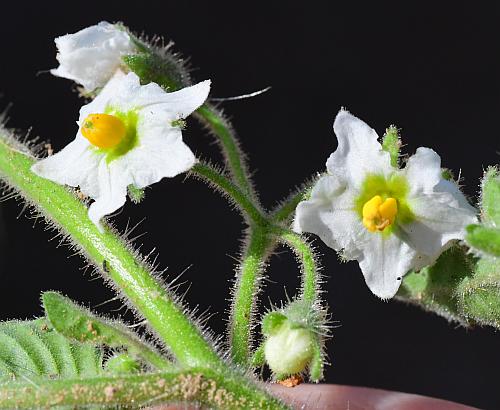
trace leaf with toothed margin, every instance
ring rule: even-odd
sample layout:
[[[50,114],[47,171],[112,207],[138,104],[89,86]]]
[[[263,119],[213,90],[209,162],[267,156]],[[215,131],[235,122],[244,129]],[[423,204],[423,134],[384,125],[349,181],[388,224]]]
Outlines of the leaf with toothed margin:
[[[62,335],[56,332],[45,318],[29,321],[12,321],[0,323],[0,382],[6,382],[20,379],[35,382],[41,379],[53,379],[97,376],[103,374],[103,356],[101,350],[92,345],[69,340]]]

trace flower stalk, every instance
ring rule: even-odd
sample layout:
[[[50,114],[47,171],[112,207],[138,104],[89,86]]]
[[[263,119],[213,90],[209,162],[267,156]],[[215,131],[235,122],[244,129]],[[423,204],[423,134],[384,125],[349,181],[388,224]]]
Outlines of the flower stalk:
[[[230,314],[230,340],[232,357],[235,363],[245,365],[249,365],[252,345],[252,332],[254,324],[254,319],[257,302],[257,296],[260,290],[260,283],[265,266],[265,261],[272,248],[270,237],[266,229],[258,226],[252,228],[250,233],[248,242],[238,271],[236,280],[233,291],[233,301]]]
[[[257,203],[257,195],[250,178],[244,155],[242,151],[237,137],[232,126],[229,122],[219,111],[209,104],[205,104],[197,110],[195,115],[201,122],[205,124],[220,144],[224,156],[226,160],[226,164],[235,182]]]
[[[312,306],[318,302],[319,292],[319,285],[321,281],[319,274],[319,267],[313,250],[310,245],[299,235],[287,230],[282,230],[279,234],[280,240],[289,246],[293,251],[300,262],[302,267],[301,293],[300,298]]]
[[[231,202],[235,204],[249,224],[253,224],[263,226],[267,224],[267,220],[265,216],[254,203],[250,197],[237,185],[236,185],[214,167],[206,163],[199,162],[191,168],[190,172],[196,176],[201,178],[207,182],[218,191],[228,198]]]

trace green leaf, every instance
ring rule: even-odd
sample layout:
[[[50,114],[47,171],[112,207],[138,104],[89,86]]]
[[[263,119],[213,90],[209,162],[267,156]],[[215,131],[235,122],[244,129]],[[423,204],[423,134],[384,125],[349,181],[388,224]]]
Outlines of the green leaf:
[[[173,364],[163,357],[144,341],[132,332],[123,324],[119,322],[103,319],[98,317],[86,309],[77,305],[69,299],[56,292],[45,292],[42,297],[42,301],[46,312],[47,317],[53,327],[59,332],[68,338],[100,345],[105,345],[112,348],[127,348],[129,354],[139,358],[158,369],[167,370],[173,368]]]
[[[474,248],[478,250],[486,253],[493,256],[500,257],[500,229],[487,227],[482,225],[469,225],[466,229],[467,231],[466,240],[469,245]]]
[[[459,307],[459,302],[457,296],[457,289],[461,282],[466,278],[472,276],[474,267],[474,261],[472,257],[466,253],[466,249],[459,246],[454,246],[442,254],[436,262],[436,263],[417,272],[411,272],[404,277],[403,282],[397,295],[397,300],[409,302],[451,320],[466,324]]]
[[[401,143],[399,133],[397,127],[392,125],[387,128],[382,141],[382,149],[390,154],[391,164],[394,167],[398,168],[399,162],[399,154]]]
[[[33,381],[45,378],[51,379],[98,376],[103,374],[102,361],[102,352],[94,346],[73,341],[69,341],[62,335],[56,332],[44,318],[31,321],[12,321],[0,323],[0,381],[4,382],[9,380],[18,379]]]
[[[457,291],[459,298],[459,302],[462,313],[469,321],[484,325],[488,325],[500,329],[500,263],[497,258],[487,257],[483,257],[478,260],[476,266],[474,276],[463,281]]]
[[[490,222],[500,227],[500,178],[498,169],[495,167],[490,167],[486,172],[482,181],[481,207],[483,219],[486,222]]]

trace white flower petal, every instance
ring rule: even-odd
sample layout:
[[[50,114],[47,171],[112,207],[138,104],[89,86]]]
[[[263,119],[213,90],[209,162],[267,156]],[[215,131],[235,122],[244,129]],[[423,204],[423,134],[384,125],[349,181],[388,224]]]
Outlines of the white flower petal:
[[[120,104],[120,101],[127,101],[127,99],[133,91],[139,87],[139,79],[135,73],[130,73],[126,75],[118,70],[106,84],[94,100],[80,108],[79,115],[79,125],[89,114],[103,113],[110,104],[113,105],[113,101],[117,105],[119,109],[126,109],[131,107],[128,103]]]
[[[356,258],[359,254],[358,239],[365,229],[362,225],[353,205],[354,201],[352,191],[347,190],[347,186],[336,177],[327,175],[322,177],[316,184],[309,200],[301,202],[297,207],[294,222],[294,230],[299,233],[306,232],[313,233],[319,236],[326,245],[338,251],[345,250],[347,259]]]
[[[149,136],[142,139],[140,145],[132,150],[126,155],[115,160],[118,166],[122,168],[122,172],[128,174],[130,179],[129,183],[134,185],[139,188],[143,188],[159,181],[165,177],[173,177],[187,171],[195,164],[196,160],[194,155],[187,145],[182,141],[180,129],[170,128],[167,132],[156,137]]]
[[[125,175],[121,173],[121,169],[112,163],[108,165],[103,157],[98,166],[98,194],[94,199],[96,200],[89,206],[89,217],[95,225],[99,228],[102,233],[103,227],[100,222],[101,218],[115,211],[125,204],[126,200],[128,182]]]
[[[92,197],[98,194],[97,181],[97,167],[102,156],[96,153],[85,138],[78,134],[75,140],[70,143],[61,151],[53,155],[39,161],[32,166],[32,170],[38,175],[58,183],[75,187],[79,186],[82,192]]]
[[[73,80],[82,85],[89,91],[104,86],[121,64],[121,56],[134,52],[135,48],[128,34],[114,25],[107,22],[102,22],[97,25],[88,27],[76,33],[62,36],[54,39],[58,50],[57,59],[61,65],[57,68],[50,71],[54,75]]]
[[[437,184],[442,180],[441,159],[439,155],[434,150],[423,147],[417,149],[416,153],[409,158],[403,172],[407,179],[410,190],[410,195],[417,195],[420,193],[432,192]]]
[[[363,252],[362,256],[358,258],[358,261],[366,282],[371,291],[377,296],[383,299],[388,299],[393,297],[399,288],[403,277],[414,265],[417,255],[416,251],[394,234],[388,235],[384,235],[379,233],[373,234],[371,233],[365,236],[369,239],[362,246]]]
[[[94,100],[80,109],[80,122],[90,114],[103,112],[109,106],[123,112],[136,109],[149,122],[160,122],[165,123],[169,120],[175,120],[181,118],[185,118],[204,103],[210,90],[210,79],[171,93],[165,92],[161,87],[154,83],[141,86],[139,77],[132,72],[126,75],[118,71]]]
[[[421,147],[408,161],[404,170],[410,189],[408,200],[411,210],[415,216],[415,220],[410,223],[399,226],[405,235],[405,240],[426,257],[427,264],[432,264],[446,248],[452,240],[459,240],[464,238],[465,226],[477,222],[476,211],[468,202],[455,183],[442,179],[441,161],[439,155],[431,149]]]
[[[167,93],[154,82],[142,87],[140,91],[134,97],[132,103],[134,106],[141,107],[146,111],[150,108],[154,108],[157,113],[161,112],[173,119],[185,118],[189,115],[205,102],[209,94],[211,81],[207,80],[174,92]]]
[[[476,210],[468,204],[464,207],[450,192],[435,192],[412,198],[410,202],[411,209],[415,216],[415,220],[407,224],[401,225],[400,228],[407,234],[405,240],[421,253],[429,257],[428,263],[433,263],[443,251],[450,241],[455,240],[460,240],[464,238],[466,226],[477,222],[476,214]]]
[[[388,175],[395,170],[390,164],[390,157],[388,153],[383,151],[378,139],[377,133],[365,123],[345,110],[341,110],[336,117],[334,124],[334,130],[338,140],[338,149],[327,159],[327,170],[333,175],[337,175],[343,180],[350,181],[353,186],[359,187],[362,183],[368,174]]]

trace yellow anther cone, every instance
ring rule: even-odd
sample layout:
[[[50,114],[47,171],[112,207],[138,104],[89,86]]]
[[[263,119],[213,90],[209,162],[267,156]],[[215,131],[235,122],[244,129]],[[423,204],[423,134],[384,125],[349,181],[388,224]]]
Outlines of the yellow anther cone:
[[[363,225],[371,232],[382,231],[389,226],[394,223],[398,210],[397,201],[393,198],[388,198],[384,201],[381,196],[377,195],[364,204],[362,212],[363,218]]]
[[[119,144],[126,134],[126,127],[122,120],[115,116],[107,114],[90,114],[85,119],[81,127],[81,132],[84,137],[88,139],[91,144],[100,148],[111,148]]]

